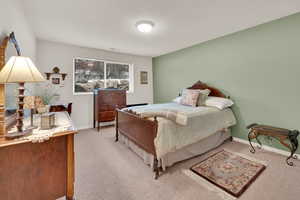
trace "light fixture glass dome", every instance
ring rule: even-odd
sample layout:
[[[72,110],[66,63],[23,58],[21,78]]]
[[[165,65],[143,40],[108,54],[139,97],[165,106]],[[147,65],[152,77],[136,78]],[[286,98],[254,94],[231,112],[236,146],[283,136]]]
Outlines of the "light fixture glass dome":
[[[148,33],[151,32],[154,26],[154,23],[150,21],[141,21],[137,23],[136,26],[139,31],[144,33]]]

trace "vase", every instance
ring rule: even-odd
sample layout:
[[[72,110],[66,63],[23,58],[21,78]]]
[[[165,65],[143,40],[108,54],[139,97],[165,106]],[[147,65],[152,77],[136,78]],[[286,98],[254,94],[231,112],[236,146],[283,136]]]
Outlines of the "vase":
[[[39,114],[48,113],[50,109],[50,105],[45,105],[45,106],[37,108],[37,110]]]

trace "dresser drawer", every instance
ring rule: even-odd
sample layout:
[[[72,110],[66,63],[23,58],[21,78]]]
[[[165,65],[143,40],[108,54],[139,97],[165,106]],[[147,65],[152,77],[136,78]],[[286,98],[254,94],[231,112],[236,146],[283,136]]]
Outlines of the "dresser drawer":
[[[111,121],[115,120],[115,111],[102,111],[104,112],[99,112],[99,121],[102,122]]]
[[[106,112],[115,110],[115,106],[114,105],[100,104],[99,108],[99,112]]]

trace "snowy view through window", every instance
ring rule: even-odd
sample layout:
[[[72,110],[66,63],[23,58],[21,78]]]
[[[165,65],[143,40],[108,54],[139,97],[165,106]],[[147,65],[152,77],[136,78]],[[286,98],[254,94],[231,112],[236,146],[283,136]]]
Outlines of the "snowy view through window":
[[[74,93],[91,93],[94,89],[101,88],[115,88],[127,90],[130,90],[130,64],[122,64],[113,62],[96,60],[88,59],[78,59],[80,58],[74,60]]]

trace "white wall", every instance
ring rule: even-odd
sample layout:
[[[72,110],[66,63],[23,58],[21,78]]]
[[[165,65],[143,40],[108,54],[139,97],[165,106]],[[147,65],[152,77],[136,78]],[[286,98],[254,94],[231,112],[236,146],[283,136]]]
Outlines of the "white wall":
[[[68,102],[73,102],[72,118],[76,127],[80,129],[85,128],[89,128],[93,126],[93,95],[73,95],[73,59],[77,57],[97,59],[103,59],[116,61],[134,64],[134,93],[127,93],[127,104],[140,103],[153,103],[152,66],[152,58],[119,53],[102,50],[81,47],[59,43],[41,40],[37,40],[37,66],[42,73],[51,71],[54,66],[58,66],[61,70],[62,73],[68,73],[64,87],[58,89],[60,96],[59,102],[67,103]],[[149,85],[140,85],[140,71],[148,71],[149,79]]]
[[[1,0],[0,11],[0,38],[1,40],[7,35],[11,32],[14,31],[22,52],[22,55],[30,57],[34,62],[36,55],[36,42],[35,37],[32,31],[30,26],[26,20],[25,17],[22,7],[19,1],[17,0]]]
[[[23,56],[27,56],[31,58],[35,63],[36,53],[36,41],[35,36],[30,26],[26,20],[21,4],[18,0],[1,0],[0,11],[0,42],[9,34],[13,31],[15,32],[16,38],[18,42],[21,49],[21,53]],[[6,107],[11,108],[16,108],[16,96],[15,98],[17,84],[7,84],[6,87]],[[6,61],[12,56],[16,55],[16,51],[14,49],[12,45],[7,48]],[[33,89],[32,84],[26,84],[26,88]]]

